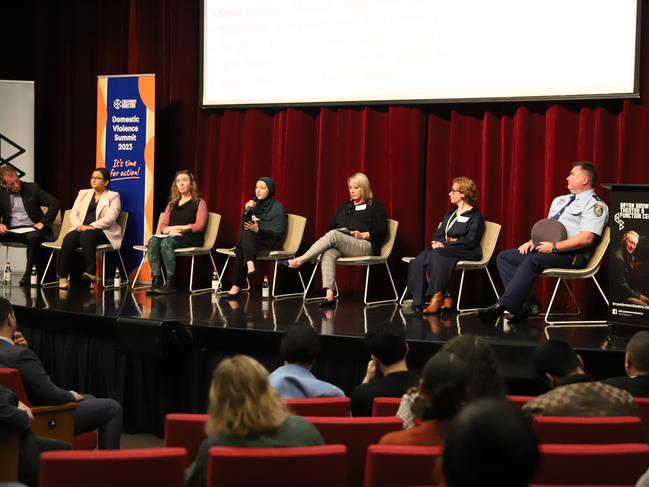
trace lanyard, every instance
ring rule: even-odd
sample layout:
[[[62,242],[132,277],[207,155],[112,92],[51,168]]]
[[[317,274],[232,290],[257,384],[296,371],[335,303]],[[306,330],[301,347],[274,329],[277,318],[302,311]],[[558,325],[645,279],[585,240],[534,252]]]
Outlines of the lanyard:
[[[448,232],[449,230],[457,220],[459,216],[456,211],[453,216],[450,217],[448,221],[445,228],[445,240],[448,240]]]

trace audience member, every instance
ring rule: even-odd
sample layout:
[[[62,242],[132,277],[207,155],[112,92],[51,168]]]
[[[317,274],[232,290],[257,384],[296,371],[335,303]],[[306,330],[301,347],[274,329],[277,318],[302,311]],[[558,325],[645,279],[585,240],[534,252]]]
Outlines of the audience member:
[[[120,404],[113,399],[97,398],[88,394],[80,394],[73,390],[65,390],[54,384],[38,357],[28,346],[27,341],[17,329],[17,323],[11,303],[4,298],[0,297],[0,367],[13,368],[19,370],[27,394],[33,406],[46,405],[55,405],[70,402],[79,402],[75,412],[74,434],[78,434],[98,429],[99,436],[98,445],[100,449],[118,449],[120,445],[120,439],[122,424],[122,413]]]
[[[530,425],[516,408],[503,399],[483,399],[470,404],[459,413],[446,438],[443,457],[438,460],[436,468],[440,485],[447,487],[478,487],[487,486],[510,487],[525,487],[529,485],[538,467],[540,460],[538,441]]]
[[[223,360],[214,371],[209,397],[208,420],[206,427],[208,438],[202,443],[195,461],[186,471],[187,487],[205,486],[207,479],[207,466],[209,449],[216,446],[273,448],[322,445],[324,441],[315,427],[305,419],[291,414],[275,390],[270,386],[266,369],[254,359],[247,356],[239,355]]]
[[[624,364],[627,377],[615,377],[604,380],[603,383],[628,391],[633,397],[649,397],[649,331],[638,331],[632,337],[628,343],[626,349]]]
[[[371,356],[364,379],[351,393],[351,411],[353,416],[370,416],[372,412],[373,401],[375,397],[400,397],[410,388],[418,385],[419,379],[417,375],[409,371],[406,362],[406,356],[408,352],[408,346],[405,340],[405,333],[403,328],[396,324],[389,323],[375,328],[367,333],[366,342]]]
[[[0,385],[0,431],[5,432],[16,431],[19,435],[20,442],[19,453],[19,463],[18,468],[20,481],[32,485],[38,485],[39,460],[41,452],[50,450],[71,449],[71,445],[66,442],[50,438],[34,437],[31,432],[31,424],[33,417],[31,409],[19,400],[11,390]]]
[[[592,376],[585,373],[585,368],[581,357],[565,342],[558,340],[548,340],[537,347],[533,355],[534,368],[539,375],[545,378],[552,390],[526,403],[522,409],[527,416],[636,416],[638,412],[630,394],[623,390],[594,380]]]
[[[419,391],[419,399],[414,406],[422,423],[412,428],[386,434],[380,440],[380,444],[427,445],[438,445],[442,444],[453,419],[459,412],[467,398],[469,382],[469,371],[464,361],[456,355],[450,353],[440,352],[429,359],[422,372],[422,379]]]
[[[454,338],[448,342],[439,351],[456,355],[464,361],[468,369],[469,376],[467,400],[472,401],[477,399],[493,397],[504,397],[506,392],[504,380],[501,373],[497,358],[493,350],[484,339],[476,335],[462,335]],[[411,390],[403,396],[397,415],[404,421],[404,428],[410,428],[414,425],[415,415],[412,410],[419,394],[417,390]]]
[[[334,385],[317,379],[310,370],[319,352],[319,336],[311,326],[305,324],[301,324],[292,327],[284,336],[281,343],[280,353],[285,364],[270,374],[269,379],[270,385],[276,389],[283,398],[344,397],[343,391]]]

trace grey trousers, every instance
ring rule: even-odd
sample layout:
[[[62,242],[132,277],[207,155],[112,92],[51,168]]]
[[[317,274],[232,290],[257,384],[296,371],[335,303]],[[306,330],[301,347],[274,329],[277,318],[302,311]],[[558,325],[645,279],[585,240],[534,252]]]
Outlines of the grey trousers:
[[[372,250],[371,243],[367,240],[357,239],[351,236],[336,230],[331,230],[318,240],[303,254],[302,258],[310,261],[321,255],[322,286],[326,289],[335,289],[335,273],[336,261],[338,257],[353,257],[368,256],[372,254]]]

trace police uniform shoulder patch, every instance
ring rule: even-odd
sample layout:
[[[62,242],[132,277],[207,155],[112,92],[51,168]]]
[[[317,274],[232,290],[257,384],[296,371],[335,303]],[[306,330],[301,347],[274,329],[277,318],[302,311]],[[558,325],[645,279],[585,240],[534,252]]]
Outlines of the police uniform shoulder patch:
[[[604,210],[602,205],[598,203],[593,206],[593,212],[596,217],[601,217],[603,214]]]

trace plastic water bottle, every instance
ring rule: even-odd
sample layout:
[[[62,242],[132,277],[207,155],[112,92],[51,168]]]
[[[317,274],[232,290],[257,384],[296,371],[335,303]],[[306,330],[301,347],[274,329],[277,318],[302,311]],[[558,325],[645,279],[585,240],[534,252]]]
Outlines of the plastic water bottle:
[[[11,269],[10,264],[7,260],[4,270],[3,277],[3,284],[7,285],[11,285]]]
[[[214,270],[212,275],[211,286],[213,292],[217,292],[219,287],[219,283],[218,274],[216,270]]]
[[[262,286],[262,298],[267,299],[270,297],[270,296],[269,282],[267,276],[264,276],[264,278]]]
[[[30,285],[32,286],[36,286],[38,285],[38,281],[37,270],[35,265],[33,265],[32,268],[30,278]]]
[[[114,287],[116,288],[120,288],[121,286],[121,275],[118,267],[116,269],[114,277]]]

